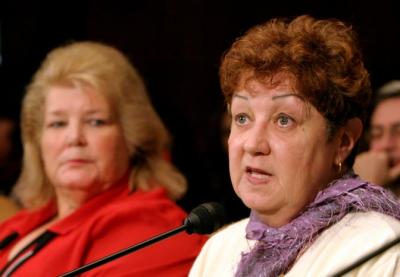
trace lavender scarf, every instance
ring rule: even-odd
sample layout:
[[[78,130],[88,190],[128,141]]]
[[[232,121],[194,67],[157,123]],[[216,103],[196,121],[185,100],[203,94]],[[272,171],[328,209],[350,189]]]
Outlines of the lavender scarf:
[[[249,223],[246,229],[248,239],[257,240],[257,242],[251,251],[247,253],[243,253],[235,277],[247,277],[256,276],[271,277],[286,273],[288,271],[302,249],[313,242],[323,230],[334,224],[340,220],[347,214],[351,212],[359,212],[376,211],[400,219],[400,203],[392,195],[382,188],[368,183],[357,178],[353,173],[349,173],[328,185],[326,189],[320,191],[313,202],[307,206],[305,210],[296,218],[289,223],[279,228],[273,228],[266,225],[259,221],[253,212],[251,215]]]

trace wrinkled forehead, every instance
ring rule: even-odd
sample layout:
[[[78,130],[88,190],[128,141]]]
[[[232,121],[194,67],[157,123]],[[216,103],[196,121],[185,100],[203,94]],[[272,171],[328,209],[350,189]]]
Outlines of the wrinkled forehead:
[[[306,117],[310,116],[313,105],[307,100],[303,94],[299,93],[296,87],[296,81],[294,77],[289,74],[280,73],[276,75],[258,78],[254,75],[244,76],[241,81],[241,85],[233,93],[230,105],[228,105],[228,110],[231,111],[232,107],[235,103],[244,103],[243,100],[248,103],[261,103],[259,96],[264,97],[261,95],[267,96],[263,101],[264,104],[283,105],[288,105],[295,109],[299,109]]]

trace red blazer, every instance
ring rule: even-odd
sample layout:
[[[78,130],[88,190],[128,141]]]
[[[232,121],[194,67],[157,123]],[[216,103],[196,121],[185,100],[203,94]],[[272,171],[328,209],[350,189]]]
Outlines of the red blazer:
[[[54,236],[43,248],[23,263],[11,276],[49,276],[53,277],[74,269],[143,241],[181,225],[186,213],[167,197],[164,188],[158,188],[148,192],[136,191],[130,194],[127,183],[122,183],[114,186],[110,189],[94,197],[72,214],[52,226],[49,230]],[[82,276],[138,276],[142,277],[155,276],[186,276],[195,258],[206,240],[205,236],[187,234],[183,232],[134,252],[82,274]],[[12,240],[0,249],[0,270],[6,266],[10,250],[19,239],[54,216],[56,212],[56,205],[52,202],[37,211],[23,211],[0,225],[0,247],[2,240],[14,232],[18,233],[18,237]]]

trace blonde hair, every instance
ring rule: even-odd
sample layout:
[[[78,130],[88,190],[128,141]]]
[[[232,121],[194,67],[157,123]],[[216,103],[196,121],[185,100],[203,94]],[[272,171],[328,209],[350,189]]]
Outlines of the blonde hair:
[[[24,151],[22,172],[19,180],[14,190],[15,195],[25,207],[34,208],[42,205],[55,195],[52,186],[47,180],[40,152],[40,140],[43,121],[43,108],[46,96],[50,88],[57,86],[89,87],[105,95],[121,125],[131,158],[131,167],[129,184],[132,190],[136,188],[147,190],[159,185],[164,186],[172,199],[177,199],[183,195],[186,190],[186,179],[174,166],[162,157],[169,144],[169,136],[165,127],[152,106],[147,94],[143,81],[135,69],[124,55],[115,48],[96,42],[75,42],[55,49],[48,54],[27,89],[22,105],[21,126]]]

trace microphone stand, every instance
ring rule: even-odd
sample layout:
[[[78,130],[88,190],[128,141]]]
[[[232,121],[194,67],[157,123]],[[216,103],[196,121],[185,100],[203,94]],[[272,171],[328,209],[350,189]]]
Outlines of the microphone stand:
[[[147,246],[169,237],[185,230],[189,234],[195,233],[200,234],[209,234],[221,227],[225,220],[225,212],[223,207],[220,203],[212,202],[202,204],[192,210],[183,222],[181,226],[151,238],[147,240],[102,258],[76,269],[65,273],[58,277],[66,277],[75,276],[79,274],[123,256]]]
[[[147,240],[140,243],[114,253],[90,263],[83,266],[74,270],[70,271],[59,276],[60,277],[66,277],[75,276],[82,273],[106,263],[123,256],[138,250],[148,245],[152,244],[169,237],[187,229],[188,226],[185,222],[183,225],[174,229],[159,235],[153,237]]]

